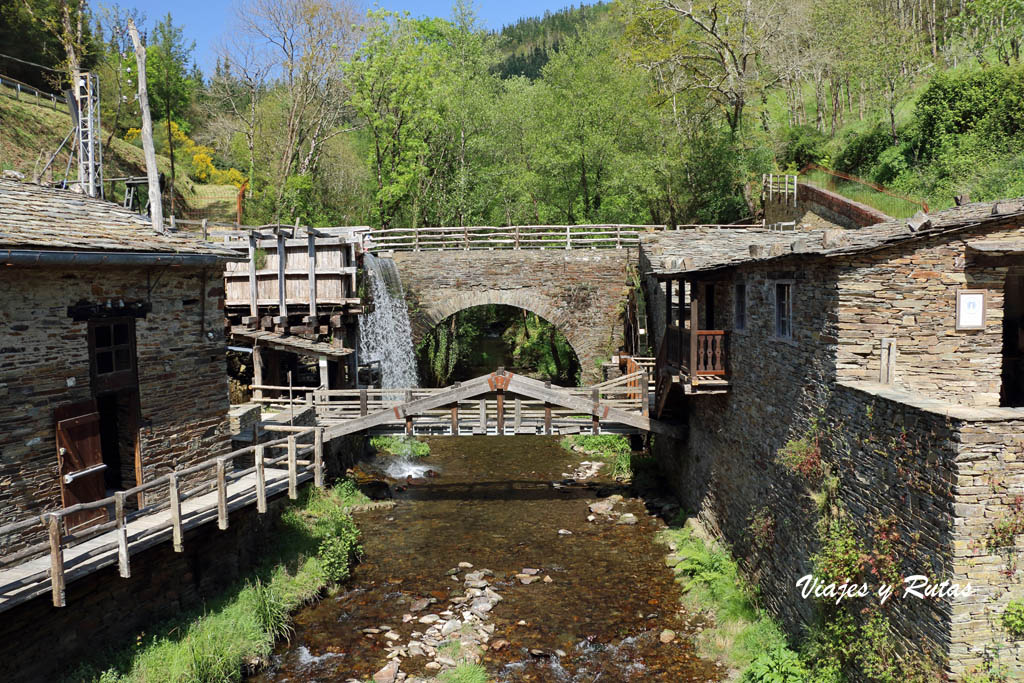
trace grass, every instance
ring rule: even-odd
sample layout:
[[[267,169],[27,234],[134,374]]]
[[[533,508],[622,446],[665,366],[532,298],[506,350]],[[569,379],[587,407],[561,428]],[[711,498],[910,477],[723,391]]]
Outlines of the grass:
[[[400,456],[411,457],[424,457],[430,454],[430,449],[429,444],[412,437],[406,436],[377,436],[371,438],[370,442],[371,446],[377,450]]]
[[[486,671],[481,665],[464,663],[459,665],[454,669],[443,673],[438,676],[436,680],[446,683],[488,683],[489,680],[487,676]]]
[[[613,477],[630,478],[634,473],[634,462],[628,438],[624,436],[615,434],[606,434],[602,435],[580,435],[568,436],[559,441],[562,448],[573,452],[577,447],[589,456],[602,460],[611,464],[611,472]]]
[[[692,612],[707,612],[712,615],[714,624],[701,632],[697,639],[698,652],[702,657],[723,660],[735,669],[742,670],[749,667],[761,654],[787,648],[787,640],[777,623],[763,610],[756,605],[753,590],[740,576],[735,562],[726,551],[699,539],[690,528],[681,527],[664,530],[659,537],[665,544],[674,543],[677,549],[673,554],[673,570],[684,591],[682,601]]]
[[[111,683],[118,681],[201,681],[241,681],[245,669],[266,660],[278,639],[291,636],[290,614],[297,608],[314,600],[333,582],[318,550],[326,540],[347,539],[351,551],[346,563],[354,563],[361,552],[357,542],[352,544],[358,533],[347,511],[347,507],[369,501],[350,481],[345,480],[329,490],[305,489],[299,499],[283,512],[267,553],[271,559],[253,572],[252,576],[209,602],[204,607],[160,625],[153,632],[139,634],[134,646],[108,655],[101,664],[86,664],[70,676],[71,680],[89,680]]]

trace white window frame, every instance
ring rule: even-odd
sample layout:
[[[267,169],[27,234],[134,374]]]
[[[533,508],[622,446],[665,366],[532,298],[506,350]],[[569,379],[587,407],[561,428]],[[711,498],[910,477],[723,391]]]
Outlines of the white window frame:
[[[786,341],[792,341],[794,338],[794,329],[793,306],[795,291],[794,280],[774,280],[772,284],[773,314],[773,329],[775,338]],[[788,330],[783,334],[780,330],[780,323],[782,319],[780,315],[779,288],[784,286],[788,288],[788,299],[786,303],[785,319],[788,323]]]

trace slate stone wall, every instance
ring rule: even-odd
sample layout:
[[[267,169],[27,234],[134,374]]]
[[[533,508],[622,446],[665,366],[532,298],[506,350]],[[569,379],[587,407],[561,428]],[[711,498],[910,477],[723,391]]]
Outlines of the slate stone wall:
[[[474,306],[490,304],[512,305],[533,312],[556,326],[566,337],[579,359],[584,384],[600,381],[600,361],[606,360],[622,345],[624,338],[623,316],[628,295],[626,266],[637,259],[637,249],[618,250],[499,250],[491,251],[397,252],[394,257],[408,299],[412,302],[414,342],[418,342],[432,327],[458,311]]]
[[[66,309],[82,300],[116,306],[119,301],[151,301],[152,311],[135,322],[141,422],[139,433],[143,481],[149,481],[173,469],[180,469],[226,452],[229,447],[228,403],[223,328],[223,289],[219,274],[184,268],[114,268],[70,269],[9,267],[0,270],[0,323],[4,326],[0,360],[0,399],[6,407],[0,414],[0,526],[61,507],[53,411],[58,405],[91,399],[88,322],[74,322]],[[0,539],[0,554],[5,554],[45,538],[40,531]]]
[[[892,220],[889,216],[873,208],[824,189],[798,182],[796,207],[792,206],[792,198],[787,202],[785,197],[777,196],[763,202],[764,217],[767,224],[793,221],[810,228],[829,228],[836,227],[854,229]]]

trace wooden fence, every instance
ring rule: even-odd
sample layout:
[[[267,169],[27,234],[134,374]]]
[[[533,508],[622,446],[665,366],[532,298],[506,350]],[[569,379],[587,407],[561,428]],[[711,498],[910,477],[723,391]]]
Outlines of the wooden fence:
[[[527,249],[610,249],[638,246],[640,233],[666,229],[661,225],[641,225],[595,224],[570,226],[540,225],[497,227],[490,226],[402,228],[371,230],[367,233],[369,251],[397,251]]]

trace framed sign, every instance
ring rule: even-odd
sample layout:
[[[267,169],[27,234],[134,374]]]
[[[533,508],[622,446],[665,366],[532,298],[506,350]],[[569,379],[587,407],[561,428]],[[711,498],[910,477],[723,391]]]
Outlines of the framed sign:
[[[958,289],[957,294],[956,313],[956,330],[981,330],[985,328],[986,299],[986,290]]]

